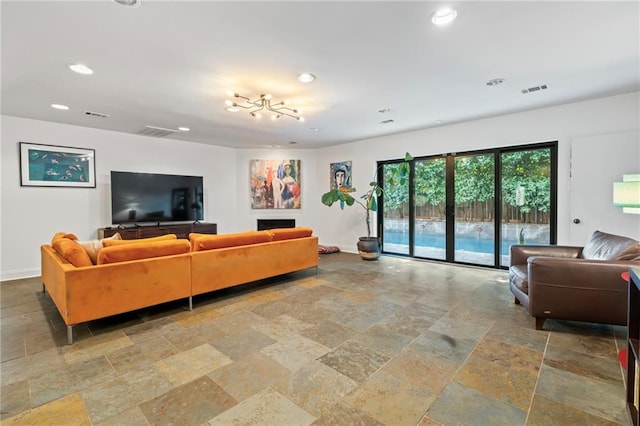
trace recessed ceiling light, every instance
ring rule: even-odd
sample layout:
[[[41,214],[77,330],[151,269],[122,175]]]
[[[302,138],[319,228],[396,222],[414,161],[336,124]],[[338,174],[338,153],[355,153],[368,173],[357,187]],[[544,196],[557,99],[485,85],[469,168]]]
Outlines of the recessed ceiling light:
[[[94,73],[93,69],[83,64],[72,64],[68,66],[71,70],[77,73],[85,75],[90,75]]]
[[[71,109],[67,106],[62,104],[51,104],[51,107],[55,109],[62,110],[68,110]]]
[[[296,144],[299,142],[295,141],[290,141],[289,144],[294,145],[292,144]]]
[[[297,76],[297,80],[302,83],[309,83],[315,80],[315,75],[311,73],[303,72],[305,73],[302,73]]]
[[[190,129],[189,127],[178,127],[178,131],[179,130],[183,132],[187,132],[191,130]]]
[[[317,132],[321,129],[314,127],[309,129],[314,132]]]
[[[113,0],[117,3],[124,6],[133,7],[139,7],[141,2],[141,0]]]
[[[431,19],[432,23],[439,26],[448,24],[452,22],[457,16],[457,11],[449,7],[440,9],[432,15]]]
[[[280,146],[276,144],[272,144],[270,145],[269,146],[269,147],[273,148],[277,148]]]
[[[487,81],[486,84],[488,86],[495,86],[501,84],[505,82],[505,79],[503,78],[498,78]]]

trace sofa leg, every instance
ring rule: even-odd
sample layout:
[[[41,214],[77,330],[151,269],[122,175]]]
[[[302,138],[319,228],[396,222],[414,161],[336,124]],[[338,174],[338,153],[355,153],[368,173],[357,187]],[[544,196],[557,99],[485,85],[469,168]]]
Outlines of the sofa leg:
[[[46,291],[45,285],[43,281],[42,286],[42,293],[45,293]]]
[[[67,340],[69,345],[72,345],[73,343],[73,326],[68,325],[67,328]]]
[[[193,307],[192,296],[189,296],[189,311],[192,311],[193,309]]]
[[[316,271],[316,275],[320,274],[319,273],[319,271],[318,266],[315,267]]]
[[[542,330],[545,320],[545,318],[541,317],[535,317],[535,326],[536,330]]]
[[[517,305],[520,305],[521,304],[520,300],[516,297],[513,299],[515,299],[514,303]]]

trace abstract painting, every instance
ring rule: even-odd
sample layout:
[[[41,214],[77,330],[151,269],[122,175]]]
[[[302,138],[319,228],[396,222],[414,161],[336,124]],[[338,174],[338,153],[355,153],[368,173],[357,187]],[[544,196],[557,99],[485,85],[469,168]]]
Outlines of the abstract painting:
[[[293,160],[282,159],[278,160],[250,160],[251,209],[301,209],[301,175],[300,160]]]

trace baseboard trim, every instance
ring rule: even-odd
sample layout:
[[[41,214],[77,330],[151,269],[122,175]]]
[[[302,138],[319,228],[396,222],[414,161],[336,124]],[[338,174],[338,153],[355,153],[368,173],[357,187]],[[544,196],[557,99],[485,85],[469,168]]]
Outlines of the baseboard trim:
[[[0,282],[15,280],[20,279],[37,277],[41,275],[40,269],[21,269],[23,270],[1,271],[0,274]]]

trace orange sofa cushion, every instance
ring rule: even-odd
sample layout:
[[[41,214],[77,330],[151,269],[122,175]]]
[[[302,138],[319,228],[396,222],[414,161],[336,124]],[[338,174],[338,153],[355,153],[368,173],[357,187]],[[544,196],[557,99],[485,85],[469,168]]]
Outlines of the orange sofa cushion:
[[[78,242],[73,239],[60,236],[52,240],[52,245],[56,252],[75,267],[93,266],[93,264],[89,256],[83,247]]]
[[[114,245],[109,247],[104,247],[98,254],[97,264],[100,265],[127,261],[182,254],[190,252],[190,243],[185,239],[176,239],[166,240],[161,240],[143,243],[127,244]],[[136,242],[141,240],[132,240]]]
[[[59,232],[57,232],[54,236],[51,241],[51,245],[53,246],[53,243],[58,239],[62,238],[66,238],[72,240],[76,240],[78,239],[76,235],[71,233]]]
[[[269,230],[273,235],[273,241],[278,241],[290,239],[299,238],[310,237],[312,234],[312,229],[304,227],[297,227],[293,228],[278,228]]]
[[[192,242],[193,251],[209,250],[230,247],[263,243],[272,241],[273,237],[271,233],[267,231],[248,231],[250,232],[217,235],[205,234],[191,234],[189,235]]]
[[[148,243],[160,241],[173,240],[177,239],[177,234],[167,234],[160,236],[140,239],[122,240],[103,240],[103,244],[105,248],[120,245],[139,244],[144,243]]]

